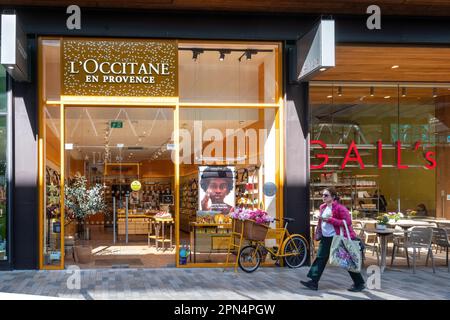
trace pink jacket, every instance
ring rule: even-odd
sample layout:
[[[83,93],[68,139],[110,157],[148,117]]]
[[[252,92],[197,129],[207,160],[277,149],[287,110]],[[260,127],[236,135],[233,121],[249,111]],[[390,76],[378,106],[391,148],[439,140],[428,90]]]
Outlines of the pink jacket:
[[[347,208],[335,200],[332,204],[332,217],[328,221],[328,223],[331,223],[334,227],[336,235],[340,235],[340,227],[342,227],[345,236],[347,236],[344,225],[343,220],[345,220],[347,224],[350,234],[351,239],[355,239],[357,236],[355,232],[352,227],[352,223],[351,216]],[[316,235],[316,240],[319,240],[322,235],[321,225],[322,223],[322,219],[321,217],[326,205],[324,202],[320,207],[320,215],[315,235]]]

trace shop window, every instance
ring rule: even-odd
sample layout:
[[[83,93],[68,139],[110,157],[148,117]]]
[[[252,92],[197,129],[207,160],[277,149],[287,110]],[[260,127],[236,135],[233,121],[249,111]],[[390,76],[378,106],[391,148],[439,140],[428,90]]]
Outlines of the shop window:
[[[0,260],[8,260],[8,254],[7,247],[9,239],[8,230],[8,215],[9,211],[7,198],[8,190],[8,146],[7,123],[7,79],[5,69],[0,66]]]
[[[236,103],[277,103],[275,94],[277,86],[276,79],[277,45],[253,44],[232,44],[222,43],[218,44],[204,43],[179,43],[179,93],[181,102]]]
[[[44,172],[44,187],[43,234],[43,265],[48,266],[60,266],[62,257],[61,246],[61,223],[65,223],[61,219],[61,188],[62,184],[61,179],[61,127],[60,106],[44,106],[44,115],[43,122],[44,139],[43,148],[44,164],[43,168]]]
[[[277,134],[275,123],[276,109],[269,108],[261,109],[246,109],[242,108],[228,109],[201,109],[189,108],[180,110],[180,246],[191,245],[190,263],[225,263],[229,240],[227,236],[231,227],[231,220],[228,215],[232,208],[239,207],[253,209],[261,208],[274,217],[278,217],[277,212],[276,196],[268,197],[263,194],[263,187],[266,182],[277,183],[276,175],[278,171],[276,158],[278,153],[276,139]]]
[[[448,102],[446,98],[447,88],[435,89],[429,87],[425,88],[403,87],[393,84],[388,86],[364,84],[322,86],[320,83],[314,83],[310,88],[311,121],[311,210],[316,212],[322,201],[320,195],[322,189],[327,186],[334,186],[340,194],[343,204],[354,212],[354,217],[376,217],[380,212],[399,211],[405,214],[420,214],[432,216],[439,216],[435,209],[439,206],[440,199],[437,190],[441,183],[444,190],[445,173],[441,174],[433,166],[445,165],[446,155],[445,145],[439,150],[439,142],[444,140],[447,128],[445,114],[441,111]],[[423,212],[417,213],[418,208],[428,208]]]

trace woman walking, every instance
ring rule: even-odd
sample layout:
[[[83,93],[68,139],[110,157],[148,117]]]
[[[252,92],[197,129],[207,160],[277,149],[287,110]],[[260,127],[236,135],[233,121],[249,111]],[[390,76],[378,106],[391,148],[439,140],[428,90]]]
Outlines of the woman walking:
[[[344,226],[344,219],[348,227],[352,239],[356,239],[356,234],[352,227],[352,223],[350,214],[346,207],[339,203],[339,198],[336,192],[333,188],[325,188],[322,193],[323,203],[320,207],[320,215],[316,232],[315,239],[320,241],[316,258],[311,267],[307,276],[312,280],[306,281],[299,281],[306,287],[313,290],[318,290],[318,284],[329,258],[332,241],[334,235],[340,235],[340,228]],[[354,283],[348,290],[354,292],[361,292],[365,287],[365,282],[362,276],[359,272],[354,272],[348,271]],[[344,235],[346,235],[344,230]]]

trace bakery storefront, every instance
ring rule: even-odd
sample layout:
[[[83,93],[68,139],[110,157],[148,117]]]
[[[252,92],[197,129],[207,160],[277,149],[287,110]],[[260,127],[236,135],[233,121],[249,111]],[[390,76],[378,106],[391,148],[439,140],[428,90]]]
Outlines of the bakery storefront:
[[[277,219],[282,216],[283,136],[281,132],[283,107],[281,75],[281,42],[236,42],[101,38],[41,37],[38,42],[39,92],[39,267],[43,269],[60,269],[75,264],[83,268],[97,268],[125,265],[133,267],[200,266],[220,266],[225,262],[231,223],[228,213],[232,207],[261,208]],[[269,196],[263,194],[264,185],[276,186],[276,194]]]
[[[336,67],[317,76],[309,84],[310,122],[310,214],[317,214],[322,200],[321,194],[324,187],[334,187],[341,197],[341,202],[352,211],[354,219],[376,218],[386,213],[396,214],[401,213],[405,218],[446,219],[450,218],[449,193],[449,135],[450,78],[445,70],[449,69],[448,59],[450,52],[448,47],[421,46],[417,45],[404,46],[388,44],[346,44],[336,46]]]

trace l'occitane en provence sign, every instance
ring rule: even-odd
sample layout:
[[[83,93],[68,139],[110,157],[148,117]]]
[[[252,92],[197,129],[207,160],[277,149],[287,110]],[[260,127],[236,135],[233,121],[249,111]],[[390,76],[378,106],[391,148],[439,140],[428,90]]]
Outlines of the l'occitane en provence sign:
[[[100,39],[63,39],[62,44],[62,96],[97,96],[150,97],[177,97],[177,69],[178,61],[176,41],[117,39],[106,40]]]

